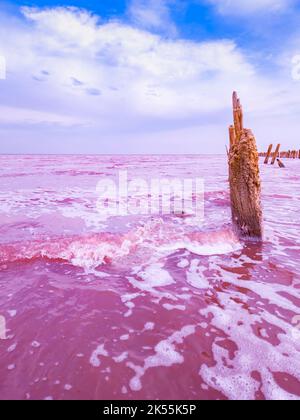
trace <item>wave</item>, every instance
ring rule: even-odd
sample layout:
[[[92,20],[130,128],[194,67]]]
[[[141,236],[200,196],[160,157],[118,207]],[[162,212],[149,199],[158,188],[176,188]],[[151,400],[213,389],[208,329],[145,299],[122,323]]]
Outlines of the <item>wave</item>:
[[[137,254],[146,249],[148,254],[160,253],[164,255],[173,253],[183,248],[197,255],[220,255],[236,251],[242,246],[232,230],[227,228],[217,231],[202,232],[198,231],[186,232],[183,227],[159,220],[148,222],[143,226],[133,230],[126,234],[99,233],[86,236],[56,237],[41,238],[30,241],[10,243],[0,245],[0,265],[16,262],[25,262],[46,259],[50,260],[68,262],[78,267],[87,268],[95,268],[101,265],[116,263],[120,260]]]

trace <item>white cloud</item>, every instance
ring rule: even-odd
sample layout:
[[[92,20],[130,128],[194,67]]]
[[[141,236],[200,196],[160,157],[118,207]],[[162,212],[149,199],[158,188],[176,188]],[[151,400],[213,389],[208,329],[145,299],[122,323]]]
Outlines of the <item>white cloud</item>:
[[[172,2],[174,5],[174,0],[132,0],[129,9],[129,14],[134,24],[143,28],[153,30],[159,30],[165,33],[173,35],[177,33],[176,27],[172,21],[170,14],[171,10]]]
[[[295,0],[207,0],[216,7],[219,12],[223,14],[234,15],[239,15],[237,14],[246,15],[263,11],[266,12],[281,12],[288,9],[295,4]]]
[[[101,92],[98,102],[99,109],[106,113],[110,109],[116,109],[116,104],[125,103],[127,110],[143,115],[175,118],[205,111],[220,109],[225,105],[215,94],[208,95],[209,91],[217,89],[223,91],[222,84],[234,76],[236,80],[252,77],[254,70],[233,42],[225,40],[198,43],[181,40],[167,40],[158,35],[117,22],[100,23],[89,13],[72,8],[40,9],[24,8],[24,14],[34,25],[14,31],[3,45],[14,72],[25,75],[24,82],[29,73],[34,77],[35,81],[44,81],[48,90],[56,91],[58,95],[72,94],[72,102],[76,96],[80,107],[84,96],[89,110],[95,106],[95,99],[87,98],[87,93],[93,90]],[[195,95],[195,89],[199,90],[199,95]],[[3,32],[9,29],[4,27]],[[20,61],[21,54],[24,60]],[[181,104],[184,99],[184,108]]]
[[[268,143],[271,129],[275,134],[286,133],[278,115],[283,118],[292,131],[294,123],[287,120],[297,114],[296,103],[300,86],[292,85],[293,81],[275,73],[266,77],[250,61],[246,53],[230,40],[222,40],[196,42],[167,38],[120,22],[102,22],[96,17],[87,12],[73,8],[57,8],[47,9],[23,8],[27,22],[16,22],[12,28],[11,22],[0,16],[0,54],[7,58],[8,76],[2,87],[2,105],[8,107],[4,110],[6,123],[37,125],[43,122],[57,127],[88,126],[89,130],[84,144],[99,138],[114,142],[110,148],[122,152],[128,151],[128,144],[135,144],[130,150],[140,150],[143,138],[154,139],[152,152],[161,151],[160,146],[169,144],[169,151],[173,153],[172,140],[178,145],[178,133],[188,133],[184,137],[184,150],[188,151],[188,141],[194,151],[199,141],[199,150],[223,152],[230,120],[230,96],[233,89],[238,89],[247,110],[246,119],[254,130],[257,125],[262,139]],[[273,123],[272,128],[265,126],[261,118],[262,113]],[[95,145],[95,151],[102,151],[101,145]],[[222,131],[225,135],[221,138],[216,135]],[[210,132],[213,139],[207,138]],[[70,136],[79,134],[70,132]],[[288,114],[283,115],[283,108]]]
[[[38,111],[33,109],[27,108],[12,107],[4,106],[0,105],[0,124],[3,125],[32,125],[49,126],[54,125],[67,128],[70,127],[87,126],[91,124],[89,121],[80,121],[76,118],[61,114],[52,113],[44,111]]]
[[[96,41],[95,36],[97,32],[98,18],[84,10],[73,7],[65,8],[61,7],[50,9],[43,9],[27,7],[23,7],[22,11],[25,17],[29,20],[35,22],[37,31],[43,35],[43,42],[46,47],[58,48],[60,41],[65,48],[70,43],[76,41],[76,46],[83,48],[90,45]],[[52,36],[55,35],[55,44],[53,41]]]

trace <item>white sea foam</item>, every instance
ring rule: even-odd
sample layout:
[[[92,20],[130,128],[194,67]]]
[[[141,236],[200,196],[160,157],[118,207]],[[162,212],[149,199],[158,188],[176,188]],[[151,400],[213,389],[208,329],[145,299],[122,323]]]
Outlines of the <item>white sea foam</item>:
[[[224,238],[219,240],[221,241],[214,243],[201,243],[187,239],[186,241],[178,241],[165,245],[161,245],[159,248],[160,251],[166,253],[171,253],[181,249],[184,249],[188,251],[193,254],[201,256],[220,255],[228,254],[239,250],[242,248],[242,244],[237,241],[234,242]]]
[[[182,344],[185,338],[195,333],[196,327],[192,325],[189,325],[184,327],[179,331],[174,332],[171,336],[166,339],[159,342],[155,347],[155,354],[146,358],[143,366],[137,366],[130,362],[127,363],[127,366],[135,372],[135,376],[131,379],[129,385],[132,391],[138,391],[142,389],[141,379],[145,374],[148,369],[162,366],[169,367],[175,364],[181,364],[185,361],[182,355],[176,348],[176,345]]]
[[[148,267],[143,271],[138,274],[140,278],[144,281],[147,288],[161,287],[170,285],[170,284],[174,283],[174,280],[168,272],[168,271],[164,270],[162,264],[157,263],[152,265]]]
[[[120,335],[120,340],[123,341],[128,341],[130,336],[128,335],[130,334],[125,334],[121,336]]]
[[[300,362],[299,357],[300,343],[293,339],[287,323],[270,314],[266,311],[260,315],[249,314],[248,310],[232,300],[230,296],[223,292],[218,292],[218,298],[221,303],[222,307],[212,305],[205,309],[200,311],[201,315],[214,316],[210,324],[223,331],[228,338],[237,345],[238,350],[236,351],[233,359],[226,350],[221,347],[215,342],[212,349],[216,365],[210,367],[205,364],[201,366],[200,375],[207,384],[221,392],[230,399],[255,399],[256,393],[260,388],[267,399],[298,399],[300,398],[286,391],[279,386],[273,377],[272,372],[285,372],[300,380]],[[257,337],[253,331],[253,325],[260,323],[264,319],[269,322],[273,322],[285,331],[280,337],[280,342],[277,347],[267,341],[263,337]],[[252,377],[252,372],[259,372],[261,379],[261,384]]]
[[[15,351],[16,347],[17,349],[17,344],[15,343],[16,344],[12,344],[7,350],[7,352],[11,353],[11,352]]]
[[[121,363],[127,359],[128,357],[128,352],[124,352],[122,353],[118,356],[113,357],[113,360],[117,363]]]
[[[155,325],[153,322],[147,322],[144,326],[144,330],[146,331],[150,331],[154,329]]]
[[[105,349],[105,345],[103,344],[101,344],[94,350],[90,358],[90,362],[93,367],[100,367],[101,363],[101,361],[100,356],[107,357],[108,357],[108,353]]]
[[[170,293],[159,290],[175,283],[175,281],[167,270],[165,270],[163,264],[159,263],[153,263],[143,268],[139,267],[134,267],[133,272],[139,280],[133,277],[126,277],[132,286],[141,291],[150,293],[158,299],[158,303],[164,297],[173,300],[177,301],[177,297],[174,296]]]
[[[174,310],[185,311],[186,307],[183,305],[174,305],[166,303],[162,305],[166,310],[170,311]]]
[[[186,274],[187,278],[187,282],[193,287],[199,289],[207,289],[211,286],[210,285],[207,279],[204,274],[204,272],[206,268],[201,266],[199,260],[194,259],[191,263],[190,268],[187,272]]]
[[[274,304],[281,308],[295,312],[297,315],[299,308],[288,299],[280,294],[285,292],[297,298],[300,298],[299,292],[291,287],[274,283],[265,283],[256,278],[256,281],[248,280],[247,281],[241,280],[237,274],[230,272],[226,270],[220,270],[220,268],[211,257],[209,267],[210,271],[214,270],[219,273],[218,276],[221,279],[236,286],[246,288],[253,292],[261,298],[266,300],[272,304]]]
[[[186,259],[181,259],[179,263],[177,264],[178,268],[185,268],[189,266],[189,261]]]

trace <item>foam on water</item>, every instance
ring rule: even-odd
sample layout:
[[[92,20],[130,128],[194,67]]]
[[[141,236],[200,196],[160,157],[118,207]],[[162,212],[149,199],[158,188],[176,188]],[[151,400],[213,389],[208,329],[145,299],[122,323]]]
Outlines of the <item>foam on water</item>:
[[[285,286],[272,283],[266,284],[258,280],[254,282],[241,280],[238,275],[223,270],[212,260],[210,264],[211,273],[228,283],[238,287],[235,291],[230,293],[220,290],[216,292],[218,305],[210,305],[199,313],[206,316],[210,327],[214,327],[223,332],[226,338],[237,346],[233,357],[230,352],[219,345],[216,339],[212,347],[215,366],[202,365],[199,372],[202,378],[208,385],[217,389],[230,399],[256,399],[261,393],[266,399],[299,399],[300,393],[296,395],[283,389],[283,385],[276,381],[274,375],[278,372],[284,372],[300,382],[300,361],[299,357],[300,343],[293,334],[291,321],[287,321],[283,315],[277,316],[270,312],[273,304],[281,310],[291,311],[290,320],[299,308],[278,293],[289,290],[291,294],[299,297],[299,293]],[[245,288],[253,292],[257,299],[252,309],[245,293]],[[264,328],[259,328],[257,334],[255,332],[260,325],[268,325],[268,331]],[[273,345],[275,339],[278,345]]]
[[[175,282],[174,281],[174,280],[171,276],[165,269],[164,271],[162,264],[154,264],[149,266],[145,269],[145,270],[138,273],[138,276],[142,279],[145,284],[142,288],[151,289],[156,287],[160,287],[167,286]]]
[[[179,331],[174,332],[171,336],[166,339],[159,342],[155,347],[155,355],[150,356],[145,359],[143,366],[137,366],[130,362],[127,363],[127,366],[135,371],[135,376],[131,379],[129,385],[132,391],[137,391],[141,390],[142,386],[141,379],[146,373],[148,369],[154,368],[162,366],[169,367],[175,364],[182,364],[185,360],[176,347],[176,345],[183,343],[183,340],[190,335],[194,334],[196,327],[192,325],[189,325],[184,327]]]
[[[90,358],[90,364],[94,367],[100,367],[101,363],[101,359],[100,356],[104,357],[108,357],[108,353],[105,348],[105,344],[101,344],[94,350]]]
[[[0,195],[0,306],[0,336],[3,349],[0,355],[0,374],[5,384],[0,398],[48,399],[122,399],[223,399],[300,399],[299,354],[300,348],[299,309],[300,305],[299,222],[300,197],[297,187],[299,162],[289,161],[285,172],[262,166],[265,239],[262,243],[240,241],[234,234],[231,225],[226,158],[190,156],[150,157],[4,157],[0,157],[0,177],[2,181]],[[159,176],[187,178],[197,176],[205,178],[205,218],[202,222],[190,215],[132,216],[99,218],[96,208],[96,186],[100,176],[114,177],[118,168],[129,169],[129,177],[154,178]]]
[[[192,286],[198,289],[206,289],[210,287],[209,281],[206,278],[204,274],[205,268],[206,267],[201,267],[200,262],[199,260],[194,259],[191,263],[189,270],[187,272],[187,282]]]
[[[236,344],[238,349],[232,358],[228,351],[214,343],[212,349],[216,365],[212,367],[202,366],[199,373],[204,381],[209,385],[219,390],[230,399],[244,400],[255,399],[260,389],[267,399],[296,399],[300,397],[283,390],[275,380],[273,374],[277,372],[286,372],[300,381],[300,362],[299,358],[300,344],[292,340],[288,335],[282,334],[280,344],[275,346],[253,334],[253,324],[262,320],[259,316],[250,315],[238,304],[234,302],[224,294],[219,294],[220,299],[226,310],[216,306],[201,311],[202,315],[213,315],[210,324],[224,332],[228,338]],[[259,373],[259,380],[254,378],[255,371]]]
[[[7,244],[0,244],[0,265],[25,260],[33,260],[46,258],[52,260],[63,260],[71,263],[76,266],[89,270],[111,262],[115,263],[141,250],[146,250],[143,255],[150,255],[167,256],[180,249],[185,249],[197,255],[211,255],[224,254],[238,250],[242,246],[231,230],[225,230],[214,232],[192,232],[186,233],[175,224],[165,223],[160,219],[156,221],[150,221],[143,226],[124,235],[106,233],[94,234],[83,237],[47,237],[26,242],[19,242]],[[184,240],[177,240],[183,236]]]

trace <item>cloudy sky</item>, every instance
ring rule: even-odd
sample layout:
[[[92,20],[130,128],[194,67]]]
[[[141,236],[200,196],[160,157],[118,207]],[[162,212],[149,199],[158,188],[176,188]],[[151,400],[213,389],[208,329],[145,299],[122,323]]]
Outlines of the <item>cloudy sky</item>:
[[[223,153],[227,142],[227,127],[231,121],[231,94],[234,89],[240,93],[246,114],[246,125],[254,130],[260,148],[265,148],[271,142],[281,142],[286,148],[295,147],[300,148],[300,82],[297,71],[297,57],[300,53],[300,0],[86,0],[0,1],[0,67],[6,60],[6,79],[0,81],[0,153]]]

